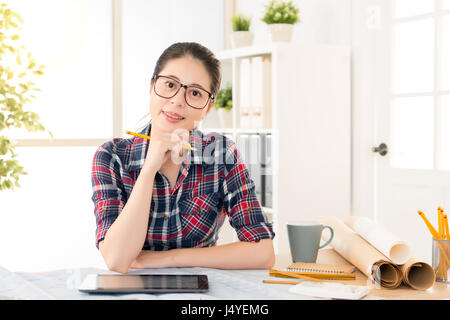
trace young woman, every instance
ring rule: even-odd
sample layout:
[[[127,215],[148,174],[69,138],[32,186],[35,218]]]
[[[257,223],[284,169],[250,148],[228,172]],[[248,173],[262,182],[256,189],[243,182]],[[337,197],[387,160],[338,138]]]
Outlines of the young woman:
[[[207,115],[214,103],[214,97],[219,88],[221,79],[220,63],[209,49],[197,43],[175,43],[164,51],[157,62],[150,86],[150,106],[151,122],[139,133],[151,136],[150,140],[138,137],[127,139],[116,138],[101,145],[95,153],[92,166],[93,201],[97,225],[96,244],[110,270],[125,274],[130,268],[203,267],[227,269],[270,269],[274,263],[274,253],[272,241],[275,234],[256,197],[254,185],[233,141],[217,133],[205,134],[196,129],[198,123]],[[241,241],[216,247],[219,230],[227,216]],[[195,150],[188,150],[189,145]]]

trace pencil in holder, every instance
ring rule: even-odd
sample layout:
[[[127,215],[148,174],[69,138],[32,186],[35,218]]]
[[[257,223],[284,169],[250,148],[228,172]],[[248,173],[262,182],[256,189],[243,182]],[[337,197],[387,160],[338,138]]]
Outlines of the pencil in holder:
[[[446,240],[433,238],[432,243],[432,266],[435,272],[436,277],[436,281],[450,283],[450,240]]]

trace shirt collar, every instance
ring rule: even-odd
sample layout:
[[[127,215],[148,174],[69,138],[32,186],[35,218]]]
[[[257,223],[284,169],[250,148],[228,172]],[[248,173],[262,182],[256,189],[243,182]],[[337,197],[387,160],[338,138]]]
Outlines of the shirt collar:
[[[188,169],[190,164],[196,164],[205,165],[211,161],[205,158],[204,155],[205,148],[210,141],[214,139],[214,135],[206,136],[200,131],[196,129],[192,129],[189,134],[190,145],[196,150],[188,150],[187,156],[183,162],[183,165]],[[134,136],[130,140],[132,141],[130,161],[128,165],[128,172],[141,170],[144,164],[149,144],[149,140],[144,138]],[[139,133],[143,135],[150,135],[151,121]]]

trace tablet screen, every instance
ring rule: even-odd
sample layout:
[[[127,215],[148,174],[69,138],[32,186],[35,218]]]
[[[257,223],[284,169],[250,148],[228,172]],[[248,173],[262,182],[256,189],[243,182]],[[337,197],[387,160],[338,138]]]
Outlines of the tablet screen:
[[[79,290],[85,292],[151,292],[155,293],[174,292],[204,292],[209,290],[207,275],[176,275],[172,274],[168,275],[140,275],[136,274],[130,275],[104,274],[100,275],[89,275],[80,287]]]

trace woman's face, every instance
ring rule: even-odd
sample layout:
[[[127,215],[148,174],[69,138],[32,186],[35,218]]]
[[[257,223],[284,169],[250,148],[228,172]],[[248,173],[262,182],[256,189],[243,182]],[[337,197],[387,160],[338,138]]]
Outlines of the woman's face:
[[[196,127],[201,120],[205,117],[213,105],[209,103],[202,109],[195,109],[188,105],[185,99],[185,88],[181,87],[174,97],[168,98],[164,98],[155,93],[155,82],[151,86],[150,110],[152,121],[152,128],[155,127],[159,130],[169,132],[179,129],[184,129],[189,131]],[[174,79],[185,85],[198,87],[210,92],[210,77],[208,72],[200,61],[186,55],[185,57],[168,60],[165,66],[158,75]],[[171,80],[163,78],[170,81],[163,84],[167,86],[172,86]],[[196,97],[199,93],[195,89],[192,93]]]

